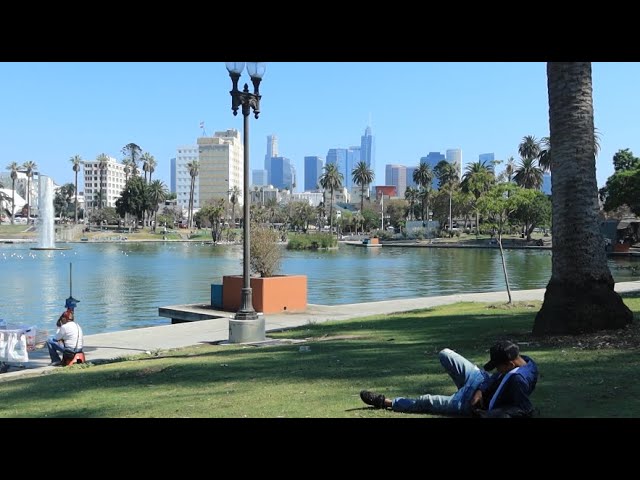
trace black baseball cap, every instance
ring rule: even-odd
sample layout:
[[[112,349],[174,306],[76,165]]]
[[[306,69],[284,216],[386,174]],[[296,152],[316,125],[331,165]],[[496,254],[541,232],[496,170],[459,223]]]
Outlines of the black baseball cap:
[[[519,354],[519,347],[514,343],[508,340],[503,340],[495,343],[490,349],[490,361],[484,365],[484,369],[488,371],[493,370],[497,365],[506,363],[517,358]]]

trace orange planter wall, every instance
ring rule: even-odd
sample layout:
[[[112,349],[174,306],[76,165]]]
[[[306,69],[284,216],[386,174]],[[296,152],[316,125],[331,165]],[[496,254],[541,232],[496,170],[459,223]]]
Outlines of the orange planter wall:
[[[297,312],[307,310],[307,277],[303,275],[283,275],[271,277],[251,277],[250,282],[252,293],[253,306],[255,311],[265,313]],[[243,276],[223,276],[223,310],[235,311],[240,308]]]

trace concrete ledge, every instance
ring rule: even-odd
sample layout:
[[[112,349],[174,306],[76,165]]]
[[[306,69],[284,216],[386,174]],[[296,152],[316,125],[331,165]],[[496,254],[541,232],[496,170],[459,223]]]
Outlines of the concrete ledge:
[[[232,318],[235,313],[218,310],[207,304],[185,304],[183,305],[177,305],[162,307],[158,307],[159,316],[163,317],[170,318],[172,324],[205,320],[209,320],[219,318]]]

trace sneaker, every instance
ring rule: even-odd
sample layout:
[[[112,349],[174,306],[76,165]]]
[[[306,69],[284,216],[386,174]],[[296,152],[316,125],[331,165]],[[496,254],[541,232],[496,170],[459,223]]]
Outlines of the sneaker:
[[[363,402],[376,408],[385,408],[385,396],[381,394],[376,394],[372,392],[363,389],[360,393],[360,397]]]
[[[49,366],[59,366],[63,363],[60,361],[54,361],[49,364]]]

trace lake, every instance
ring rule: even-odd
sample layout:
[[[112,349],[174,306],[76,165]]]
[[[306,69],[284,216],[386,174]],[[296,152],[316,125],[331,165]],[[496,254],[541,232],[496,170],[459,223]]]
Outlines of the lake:
[[[179,304],[210,302],[210,284],[222,282],[222,275],[242,275],[242,246],[181,242],[124,243],[87,243],[67,244],[72,250],[50,251],[29,250],[32,244],[0,244],[0,268],[4,301],[0,307],[0,317],[13,325],[25,324],[54,332],[56,319],[64,310],[65,299],[70,295],[69,272],[72,263],[72,294],[80,301],[75,313],[86,334],[91,334],[168,324],[171,320],[158,316],[158,307]],[[285,251],[280,273],[308,275],[308,303],[333,305],[404,298],[506,290],[499,253],[497,249],[445,248],[410,248],[396,247],[368,248],[340,245],[339,249],[330,251],[304,252]],[[511,289],[545,288],[551,273],[551,250],[505,250]],[[616,282],[639,280],[640,259],[625,257],[609,258],[609,265]]]

